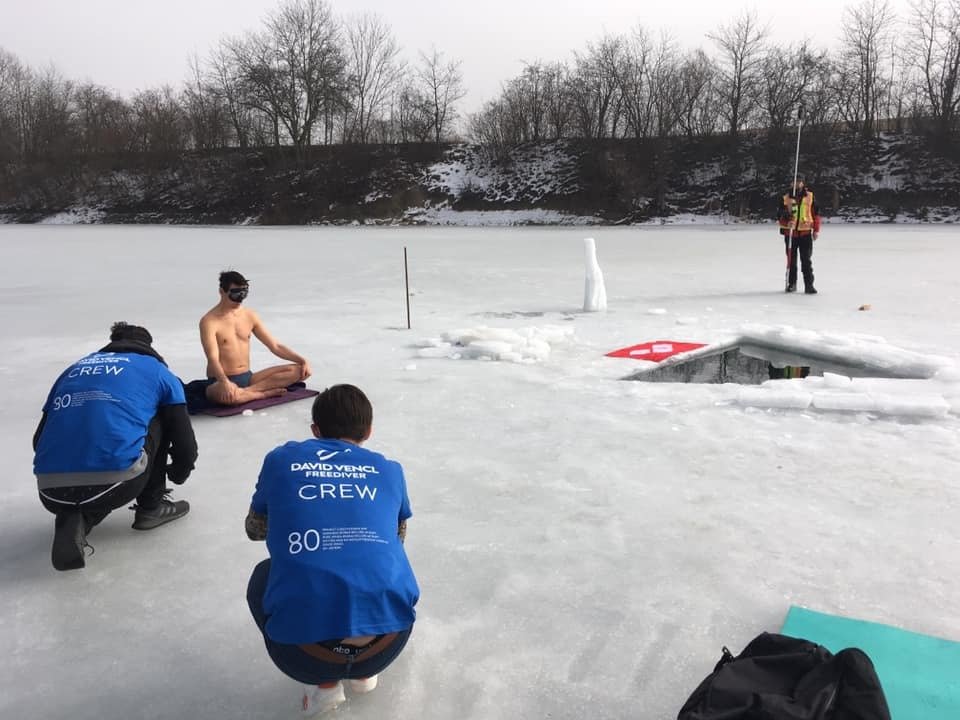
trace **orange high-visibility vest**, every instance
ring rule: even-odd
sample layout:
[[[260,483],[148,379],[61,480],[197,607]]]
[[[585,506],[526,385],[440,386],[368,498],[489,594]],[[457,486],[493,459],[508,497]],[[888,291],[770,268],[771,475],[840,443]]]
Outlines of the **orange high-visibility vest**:
[[[790,212],[789,217],[780,219],[780,227],[785,230],[793,229],[794,234],[805,235],[811,233],[814,228],[813,207],[814,197],[812,191],[807,190],[799,203],[789,194],[783,195],[783,202]]]

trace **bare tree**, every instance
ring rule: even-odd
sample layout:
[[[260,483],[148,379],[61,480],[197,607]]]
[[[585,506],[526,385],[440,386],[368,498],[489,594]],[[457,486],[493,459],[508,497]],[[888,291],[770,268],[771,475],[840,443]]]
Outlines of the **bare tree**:
[[[183,150],[186,146],[187,134],[185,114],[172,87],[164,85],[162,88],[144,90],[135,94],[131,102],[134,128],[135,149],[140,151],[169,153]]]
[[[658,137],[665,137],[676,132],[680,122],[680,108],[677,101],[683,94],[684,90],[682,72],[683,68],[677,45],[671,36],[663,34],[654,49],[648,69],[649,114],[652,124],[651,133]]]
[[[36,92],[36,75],[30,68],[16,61],[8,70],[7,83],[11,122],[16,145],[15,152],[17,157],[22,160],[27,158],[28,153],[32,152],[34,143],[33,139],[36,121],[36,115],[34,111]]]
[[[799,108],[806,110],[807,93],[811,88],[816,69],[821,61],[823,56],[813,56],[807,42],[798,45],[785,47],[774,47],[768,51],[763,61],[761,91],[759,98],[759,108],[763,116],[763,124],[773,133],[781,132],[792,124]]]
[[[887,127],[902,130],[905,125],[907,112],[917,109],[916,71],[913,61],[909,58],[906,44],[898,33],[892,33],[886,59],[889,64],[888,78],[878,108],[878,117],[885,118]]]
[[[535,142],[540,141],[544,137],[546,130],[548,70],[540,60],[533,63],[525,63],[524,68],[520,76],[515,82],[519,95],[523,100],[522,106],[524,112],[523,139]]]
[[[230,62],[236,74],[238,100],[245,108],[266,118],[270,128],[270,142],[278,148],[281,144],[281,110],[285,97],[291,97],[296,104],[300,99],[296,83],[291,84],[291,93],[285,93],[283,63],[271,46],[270,38],[264,33],[257,34],[251,33],[243,37],[229,40]],[[295,126],[299,132],[300,123],[295,121]]]
[[[565,63],[558,61],[545,67],[544,84],[545,118],[547,135],[553,139],[559,139],[566,136],[571,119],[570,86],[570,71]]]
[[[190,75],[183,91],[182,104],[190,132],[193,147],[200,149],[213,149],[228,146],[230,131],[230,116],[226,105],[214,85],[210,83],[197,55],[188,59]]]
[[[131,109],[126,102],[103,87],[92,83],[85,83],[76,88],[74,99],[76,108],[77,138],[77,147],[80,152],[86,154],[97,154],[127,151],[131,148],[132,132]]]
[[[18,124],[15,109],[15,89],[16,78],[22,71],[19,60],[12,54],[0,47],[0,159],[13,158],[19,155],[21,148]]]
[[[573,109],[578,132],[583,138],[599,138],[615,136],[620,112],[621,99],[617,73],[624,60],[624,38],[607,35],[598,44],[588,43],[586,54],[575,54],[576,64],[570,88]]]
[[[528,139],[530,122],[529,111],[529,101],[523,81],[523,77],[519,76],[506,83],[502,92],[500,99],[487,105],[488,114],[496,118],[499,126],[498,130],[503,140],[504,145],[516,145]]]
[[[470,116],[468,128],[470,136],[483,147],[491,157],[502,159],[508,155],[510,148],[524,142],[537,142],[546,138],[558,139],[564,135],[570,118],[570,93],[566,67],[561,63],[546,64],[540,61],[526,63],[521,74],[505,83],[500,97],[485,104],[482,110]]]
[[[423,89],[423,94],[429,99],[432,116],[432,126],[435,142],[439,144],[445,132],[457,116],[456,103],[465,96],[466,92],[463,85],[463,78],[460,69],[460,61],[445,61],[442,53],[434,46],[429,53],[420,53],[421,64],[418,70],[418,76]]]
[[[56,158],[74,152],[72,116],[74,84],[65,78],[52,66],[42,72],[37,72],[19,62],[16,57],[4,51],[0,52],[0,125],[4,135],[0,139],[0,146],[6,154],[21,160]]]
[[[677,75],[676,91],[670,94],[675,104],[673,111],[677,120],[677,126],[681,133],[690,138],[712,134],[717,130],[719,123],[716,108],[719,100],[715,86],[716,76],[713,64],[703,50],[697,49],[686,56],[680,64]]]
[[[255,122],[251,114],[253,109],[244,94],[245,88],[234,50],[240,41],[224,38],[211,53],[207,61],[205,76],[205,82],[225,111],[233,131],[235,141],[242,149],[250,145]]]
[[[487,105],[484,110],[487,114],[494,113],[499,120],[503,143],[514,144],[529,141],[538,141],[543,138],[546,130],[548,72],[543,64],[539,61],[532,63],[526,63],[520,75],[505,83],[500,99]]]
[[[305,148],[311,144],[315,126],[331,116],[344,101],[346,62],[340,42],[340,28],[325,0],[288,0],[267,19],[265,30],[231,42],[229,47],[243,87],[243,102],[267,115],[273,123],[273,133],[276,144],[281,142],[280,129],[296,149],[298,157],[303,158]]]
[[[394,98],[394,115],[399,142],[418,142],[423,143],[429,140],[434,128],[434,103],[433,98],[427,95],[411,78],[403,85]]]
[[[886,0],[862,0],[859,5],[846,9],[842,25],[843,51],[842,77],[839,83],[838,99],[846,100],[845,114],[849,122],[857,126],[863,137],[872,137],[876,132],[881,102],[890,78],[883,73],[883,54],[890,47],[894,17]]]
[[[668,34],[662,34],[658,41],[653,41],[642,27],[638,27],[624,40],[622,57],[614,68],[619,90],[619,97],[617,101],[627,134],[640,138],[652,136],[663,137],[671,133],[677,125],[675,94],[678,90],[678,57],[676,41]]]
[[[960,0],[917,0],[913,4],[907,39],[908,56],[921,75],[921,94],[934,120],[938,134],[945,137],[955,128],[960,112]]]
[[[758,90],[766,39],[769,33],[766,27],[761,27],[756,16],[749,12],[744,12],[730,25],[721,27],[716,34],[707,34],[721,50],[721,71],[719,79],[718,90],[722,99],[721,111],[725,118],[729,134],[735,138],[742,128],[749,124],[758,102]]]
[[[806,60],[809,65],[809,76],[802,100],[804,124],[809,126],[818,125],[827,131],[842,121],[840,109],[843,104],[838,94],[837,78],[840,73],[837,62],[824,52],[810,50]]]
[[[353,110],[349,135],[361,143],[368,142],[372,124],[379,118],[397,87],[403,74],[404,66],[398,59],[400,48],[385,22],[376,15],[362,14],[347,26],[347,64],[349,100]]]
[[[6,110],[11,86],[14,69],[19,66],[19,62],[15,55],[0,47],[0,112]]]
[[[17,130],[20,144],[20,157],[24,159],[64,157],[74,151],[71,134],[73,129],[72,114],[73,82],[63,77],[57,69],[52,66],[40,74],[22,66],[15,67],[11,77]]]
[[[648,34],[642,26],[637,26],[624,44],[622,63],[616,68],[615,78],[618,84],[627,131],[634,137],[643,138],[649,134],[652,122],[651,104],[652,92],[649,85],[653,48]]]
[[[471,140],[480,146],[488,158],[492,160],[502,160],[507,157],[510,148],[514,146],[517,140],[509,135],[513,127],[507,111],[504,107],[503,100],[488,101],[480,111],[471,115],[468,121],[468,132]]]

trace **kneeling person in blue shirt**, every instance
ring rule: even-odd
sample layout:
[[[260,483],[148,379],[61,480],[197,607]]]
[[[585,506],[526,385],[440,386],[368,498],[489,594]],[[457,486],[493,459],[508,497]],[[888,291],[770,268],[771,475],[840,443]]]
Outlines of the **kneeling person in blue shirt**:
[[[41,503],[56,516],[51,559],[56,570],[78,569],[85,566],[86,535],[113,510],[136,500],[133,529],[148,530],[187,514],[189,503],[167,499],[166,479],[181,485],[193,470],[198,448],[185,404],[183,385],[152,347],[152,336],[145,328],[120,322],[111,327],[110,343],[99,351],[81,358],[60,375],[49,394],[33,439],[35,472]]]
[[[375,689],[378,674],[397,658],[411,634],[419,589],[402,544],[411,510],[401,465],[360,446],[371,434],[372,406],[362,391],[351,385],[336,385],[317,396],[312,408],[312,440],[292,441],[272,450],[264,459],[246,523],[248,538],[265,541],[271,558],[258,563],[249,582],[247,601],[273,661],[282,672],[306,686],[301,699],[305,718],[335,708],[345,700],[343,679],[354,693]]]

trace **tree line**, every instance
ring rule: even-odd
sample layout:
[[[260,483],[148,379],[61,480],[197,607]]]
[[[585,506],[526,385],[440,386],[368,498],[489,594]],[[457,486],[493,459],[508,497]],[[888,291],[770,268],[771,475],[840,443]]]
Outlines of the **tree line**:
[[[755,13],[745,12],[707,36],[715,53],[711,56],[702,49],[684,51],[668,34],[655,37],[640,25],[629,33],[608,35],[575,53],[571,62],[528,63],[520,74],[505,84],[502,94],[469,119],[471,136],[493,148],[508,148],[520,142],[565,138],[660,138],[672,136],[698,137],[725,134],[735,139],[745,133],[781,134],[797,125],[798,109],[802,108],[804,123],[852,130],[864,138],[873,138],[879,130],[912,126],[949,141],[957,132],[960,109],[960,0],[914,0],[907,18],[897,18],[885,0],[865,0],[844,10],[838,49],[818,49],[808,40],[785,45],[772,42],[770,30]]]
[[[179,89],[167,85],[137,92],[127,99],[94,82],[74,82],[55,68],[34,70],[0,47],[0,159],[28,160],[115,152],[170,152],[238,147],[291,146],[299,153],[314,144],[357,143],[441,142],[457,119],[456,104],[465,94],[460,64],[435,48],[418,54],[417,62],[407,63],[388,25],[377,15],[363,14],[345,19],[336,16],[327,0],[286,0],[264,18],[262,26],[235,37],[223,37],[205,58],[190,57],[188,78]]]
[[[783,133],[796,124],[797,107],[803,109],[805,123],[848,128],[868,139],[885,127],[912,124],[949,141],[957,134],[960,109],[960,0],[914,0],[907,17],[897,18],[886,0],[864,0],[844,10],[838,48],[828,51],[809,42],[773,43],[769,27],[753,12],[745,12],[707,36],[712,55],[703,49],[684,50],[668,33],[656,36],[640,25],[627,33],[606,35],[564,61],[526,63],[518,76],[503,83],[501,94],[473,114],[461,119],[459,104],[465,95],[461,63],[435,48],[419,52],[415,61],[406,61],[389,26],[376,14],[337,17],[327,0],[285,0],[252,31],[221,39],[205,58],[189,58],[189,78],[179,87],[152,88],[124,97],[96,83],[72,81],[55,68],[34,70],[0,47],[0,161],[31,161],[99,154],[290,146],[300,158],[311,145],[342,143],[439,143],[462,134],[498,153],[523,142],[570,138],[651,138]]]

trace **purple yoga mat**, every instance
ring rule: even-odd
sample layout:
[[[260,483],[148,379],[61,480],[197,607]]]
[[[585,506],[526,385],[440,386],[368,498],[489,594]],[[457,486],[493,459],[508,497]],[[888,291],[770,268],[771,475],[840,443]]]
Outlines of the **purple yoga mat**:
[[[304,388],[298,388],[277,396],[263,399],[236,406],[218,407],[212,407],[201,410],[196,413],[220,417],[232,416],[240,414],[247,410],[257,410],[272,406],[291,402],[316,396],[320,391]]]

